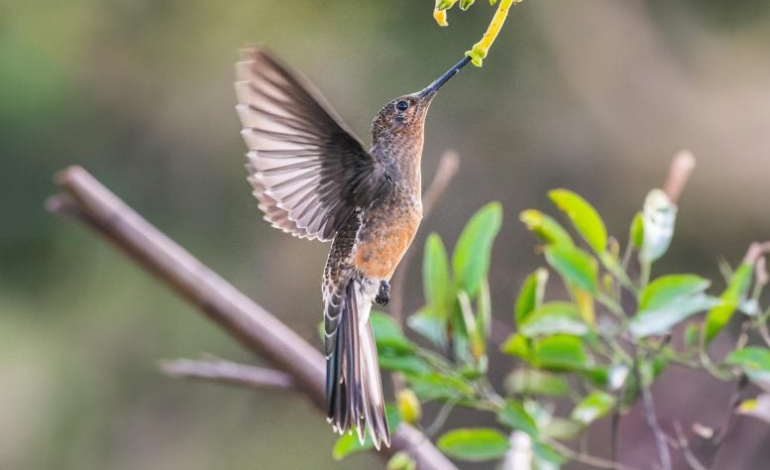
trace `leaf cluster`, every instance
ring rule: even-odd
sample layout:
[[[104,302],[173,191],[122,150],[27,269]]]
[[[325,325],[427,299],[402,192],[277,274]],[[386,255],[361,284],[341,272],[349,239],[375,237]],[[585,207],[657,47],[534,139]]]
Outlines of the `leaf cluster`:
[[[513,441],[526,441],[531,468],[556,470],[571,457],[564,444],[586,434],[594,423],[608,415],[623,416],[640,400],[642,389],[648,389],[661,374],[675,365],[700,370],[724,381],[748,380],[770,393],[770,350],[767,345],[745,347],[746,340],[767,331],[770,307],[760,308],[760,296],[767,282],[762,253],[747,256],[734,270],[724,266],[726,288],[713,293],[712,282],[694,273],[652,276],[652,266],[664,256],[673,238],[677,207],[662,190],[652,190],[631,222],[626,247],[610,236],[598,211],[582,197],[564,188],[550,191],[549,198],[568,225],[541,211],[530,209],[521,212],[520,220],[535,237],[546,264],[523,279],[512,309],[513,333],[500,345],[489,345],[493,314],[487,279],[494,241],[502,225],[502,209],[498,203],[487,204],[470,219],[450,254],[440,236],[434,233],[426,240],[423,263],[424,306],[407,319],[407,326],[431,347],[422,347],[410,340],[391,318],[379,312],[372,315],[382,369],[403,374],[408,388],[397,396],[397,406],[389,408],[391,426],[403,420],[421,427],[430,435],[441,429],[448,414],[458,405],[497,417],[489,427],[452,429],[438,436],[437,445],[447,455],[458,460],[481,461],[511,458]],[[742,321],[744,335],[731,353],[716,361],[709,354],[709,346],[736,316]],[[511,369],[502,391],[494,390],[488,377],[488,353],[493,346],[511,357]],[[770,394],[741,403],[737,411],[770,421]],[[442,402],[443,408],[433,423],[422,423],[421,403]],[[366,447],[346,436],[335,447],[336,458]],[[563,284],[561,299],[548,300],[547,292],[555,280]],[[402,455],[403,467],[409,468],[409,459]]]

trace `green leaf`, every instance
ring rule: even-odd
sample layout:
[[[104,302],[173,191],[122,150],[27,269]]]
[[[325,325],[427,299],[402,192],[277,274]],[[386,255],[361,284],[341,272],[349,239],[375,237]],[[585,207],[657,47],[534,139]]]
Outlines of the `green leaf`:
[[[582,400],[573,410],[570,416],[572,420],[588,425],[607,414],[613,407],[616,401],[613,395],[599,391],[594,391]]]
[[[738,367],[754,382],[763,387],[770,383],[770,349],[762,347],[748,347],[734,351],[726,357],[725,363]]]
[[[637,212],[632,221],[629,238],[630,238],[629,242],[638,250],[642,249],[644,238],[644,228],[643,217],[641,212]]]
[[[575,305],[581,319],[588,327],[593,328],[596,326],[596,319],[594,303],[594,299],[591,293],[583,289],[570,285],[569,289],[573,299],[574,299]],[[610,291],[611,287],[606,290]]]
[[[422,376],[406,376],[412,390],[417,394],[421,401],[442,400],[459,400],[467,396],[473,395],[474,389],[461,378],[434,373]]]
[[[529,275],[525,280],[518,294],[515,306],[515,319],[517,324],[521,325],[531,313],[541,305],[548,277],[548,271],[542,268],[538,268],[535,272]]]
[[[488,281],[484,278],[476,300],[476,309],[477,313],[476,318],[476,328],[483,336],[484,340],[490,336],[491,332],[492,317],[491,294],[490,296]]]
[[[529,360],[537,367],[544,369],[576,371],[583,370],[591,365],[590,359],[580,338],[566,335],[555,335],[553,336],[544,338],[536,342],[530,354]]]
[[[534,420],[525,409],[521,403],[511,400],[507,400],[506,404],[499,413],[499,421],[515,430],[519,430],[529,435],[534,438],[537,438],[539,432],[536,424]]]
[[[546,438],[567,441],[571,440],[578,436],[583,430],[583,426],[575,421],[561,418],[553,418],[541,431],[541,437]]]
[[[495,237],[499,231],[502,223],[502,208],[500,203],[494,202],[486,205],[475,214],[468,223],[461,234],[453,254],[453,268],[457,285],[467,293],[470,297],[474,297],[481,285],[482,280],[486,278],[489,267],[492,245]]]
[[[626,382],[629,376],[630,369],[627,366],[619,364],[617,365],[601,366],[597,366],[585,371],[584,376],[597,386],[610,390],[619,390]]]
[[[412,424],[419,422],[422,416],[422,406],[415,392],[408,388],[404,387],[396,392],[396,405],[403,421],[407,423]]]
[[[510,394],[525,395],[540,395],[545,396],[560,397],[569,395],[571,388],[565,379],[557,375],[537,370],[517,369],[508,376],[505,382],[506,389]]]
[[[416,462],[408,453],[404,451],[400,451],[393,455],[389,460],[386,467],[386,470],[417,470]]]
[[[381,368],[392,371],[401,372],[408,375],[423,375],[430,374],[432,370],[426,361],[417,356],[411,355],[400,355],[396,356],[385,354],[380,354],[379,359],[379,364]]]
[[[532,313],[530,317],[520,326],[519,332],[526,337],[532,337],[562,333],[577,336],[581,336],[587,334],[590,330],[588,326],[583,320],[576,306],[573,304],[565,302],[551,302],[543,305]]]
[[[701,293],[694,295],[676,298],[657,308],[639,311],[629,323],[629,330],[631,334],[638,338],[654,335],[667,334],[674,326],[693,315],[699,312],[707,310],[719,304],[719,300]]]
[[[558,470],[562,463],[566,462],[566,460],[563,456],[550,446],[546,444],[535,442],[533,445],[533,451],[535,458],[536,470]]]
[[[353,434],[345,434],[338,438],[332,450],[332,455],[335,460],[341,460],[351,454],[367,450],[373,448],[373,443],[367,432],[367,437],[364,444],[360,443],[357,436]]]
[[[530,340],[519,334],[512,334],[501,346],[501,351],[507,354],[527,359],[530,354]]]
[[[724,361],[728,364],[738,366],[746,372],[760,371],[765,372],[770,372],[770,349],[762,347],[748,347],[737,350],[730,353]]]
[[[473,363],[486,354],[486,339],[483,332],[479,330],[477,320],[472,308],[469,297],[464,290],[458,291],[458,304],[460,312],[460,318],[464,327],[462,330],[465,332],[468,340],[469,351]],[[459,346],[456,342],[455,346]]]
[[[652,189],[645,199],[642,216],[643,222],[643,241],[639,254],[639,258],[642,263],[651,263],[663,256],[667,250],[673,237],[676,218],[677,208],[665,192],[659,189]]]
[[[539,211],[532,209],[521,211],[519,218],[534,235],[546,244],[561,245],[567,245],[572,246],[573,242],[567,231],[553,218]]]
[[[770,423],[770,394],[765,393],[760,395],[755,399],[744,400],[738,407],[737,412],[746,415],[762,420],[766,423]]]
[[[412,352],[415,348],[413,344],[405,337],[401,329],[395,321],[387,314],[375,311],[371,313],[370,317],[371,323],[373,328],[377,346],[379,351],[392,350],[401,353]]]
[[[662,276],[654,280],[641,292],[640,296],[638,313],[632,320],[629,326],[631,333],[637,337],[668,333],[671,328],[688,317],[702,311],[713,307],[718,304],[718,300],[701,293],[710,285],[709,281],[696,275],[686,274]]]
[[[710,310],[707,315],[704,327],[704,343],[707,344],[722,331],[729,321],[740,303],[741,299],[745,297],[748,291],[753,275],[753,264],[744,262],[737,268],[730,281],[726,289],[720,297],[721,303]]]
[[[598,265],[596,259],[591,256],[583,250],[577,247],[560,245],[561,246],[550,246],[545,248],[545,256],[547,261],[568,283],[585,290],[593,294],[597,293],[597,287]]]
[[[335,460],[341,460],[351,454],[375,448],[368,431],[366,437],[364,443],[360,443],[355,432],[351,434],[344,434],[337,439],[333,448],[332,455]],[[391,432],[394,433],[402,421],[399,412],[395,406],[388,404],[386,407],[386,415]]]
[[[692,349],[698,347],[700,338],[700,331],[699,324],[694,322],[687,325],[683,333],[683,340],[685,348]]]
[[[677,275],[668,275],[657,278],[644,288],[640,294],[639,306],[639,310],[650,310],[660,308],[675,300],[691,296],[704,291],[709,287],[710,281],[699,276],[690,274],[681,274]]]
[[[596,209],[592,206],[580,196],[573,192],[565,189],[558,189],[548,192],[549,196],[554,203],[570,220],[577,231],[596,253],[604,253],[607,243],[607,232],[604,224]]]
[[[511,447],[506,436],[494,429],[482,428],[465,428],[450,431],[440,437],[437,442],[439,449],[444,453],[450,457],[461,460],[478,462],[502,458]]]
[[[432,233],[427,239],[424,252],[423,271],[424,294],[427,305],[433,313],[442,318],[448,318],[452,306],[451,302],[454,297],[453,287],[451,284],[448,257],[445,247],[439,235]]]
[[[476,0],[460,0],[460,4],[459,6],[462,11],[466,11],[475,1]]]
[[[414,331],[438,346],[443,347],[446,343],[446,326],[447,320],[433,313],[433,311],[425,307],[407,318],[407,325]]]
[[[638,362],[638,369],[639,375],[642,381],[642,386],[646,388],[651,387],[654,382],[667,365],[669,360],[666,356],[661,355],[652,357],[651,360]]]
[[[653,356],[651,360],[641,360],[638,362],[639,374],[642,380],[641,386],[649,388],[656,379],[665,371],[669,364],[669,359],[661,354]],[[630,372],[627,377],[625,385],[622,391],[620,402],[620,409],[621,413],[625,413],[633,407],[637,400],[640,390],[640,383],[636,374]]]

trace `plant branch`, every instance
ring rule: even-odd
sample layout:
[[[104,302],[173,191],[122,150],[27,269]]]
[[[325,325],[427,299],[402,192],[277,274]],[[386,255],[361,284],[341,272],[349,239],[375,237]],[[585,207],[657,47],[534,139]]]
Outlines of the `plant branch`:
[[[735,411],[743,400],[743,392],[749,383],[748,379],[745,374],[741,374],[740,378],[735,383],[730,398],[728,406],[728,414],[719,430],[717,430],[713,439],[713,445],[718,448],[723,443],[729,432],[735,419]]]
[[[762,242],[754,242],[750,245],[744,258],[744,263],[751,264],[755,264],[762,255],[770,253],[770,241],[766,241]]]
[[[548,439],[547,444],[568,458],[598,469],[619,470],[635,470],[634,468],[626,465],[577,451],[555,440]]]
[[[176,359],[172,360],[162,361],[159,366],[162,372],[171,377],[185,379],[194,379],[229,384],[259,390],[271,389],[286,390],[291,390],[295,388],[294,381],[290,375],[280,371],[243,364],[221,359],[207,360]]]
[[[762,323],[759,325],[759,329],[760,335],[763,340],[768,347],[770,347],[770,327],[769,329],[767,323]]]
[[[64,193],[50,198],[45,207],[52,212],[73,218],[101,235],[195,306],[206,316],[251,351],[265,357],[278,369],[291,376],[297,388],[321,411],[325,411],[325,368],[322,354],[280,321],[203,264],[140,216],[81,167],[71,167],[56,175],[55,181]],[[455,466],[434,447],[427,437],[411,426],[402,424],[394,433],[391,447],[378,453],[386,459],[402,450],[412,456],[421,470],[456,470]]]
[[[644,408],[645,416],[648,425],[653,433],[656,445],[663,470],[672,470],[672,464],[669,449],[663,432],[658,421],[656,414],[652,395],[650,391],[649,387],[645,386],[640,372],[637,366],[635,369],[637,376],[637,380],[640,385]]]
[[[693,453],[689,445],[689,442],[686,437],[679,422],[675,422],[674,426],[676,434],[676,441],[680,450],[684,456],[688,464],[692,470],[707,470],[705,466],[701,463]]]
[[[620,408],[618,405],[613,412],[611,418],[610,445],[610,460],[613,462],[617,462],[619,453],[619,431],[621,419]],[[622,392],[621,395],[622,398]]]
[[[676,205],[683,190],[686,185],[693,170],[696,164],[696,160],[693,154],[688,150],[682,150],[675,155],[672,160],[667,178],[663,186],[663,190],[672,202]]]

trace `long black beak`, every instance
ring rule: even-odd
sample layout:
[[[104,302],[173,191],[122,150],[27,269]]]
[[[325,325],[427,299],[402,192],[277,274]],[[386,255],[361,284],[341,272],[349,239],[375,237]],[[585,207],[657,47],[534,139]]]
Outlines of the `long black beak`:
[[[431,97],[436,94],[440,87],[450,80],[457,72],[471,61],[470,57],[466,56],[449,70],[424,89],[419,92],[419,97],[422,98]]]

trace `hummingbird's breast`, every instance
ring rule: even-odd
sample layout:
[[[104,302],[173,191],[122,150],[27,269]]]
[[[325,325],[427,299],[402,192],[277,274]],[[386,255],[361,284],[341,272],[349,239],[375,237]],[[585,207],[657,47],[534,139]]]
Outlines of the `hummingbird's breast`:
[[[382,280],[389,280],[403,256],[413,240],[422,218],[422,206],[419,193],[415,193],[409,188],[395,186],[390,193],[377,200],[361,214],[361,224],[356,237],[354,265],[363,274],[367,277]]]

